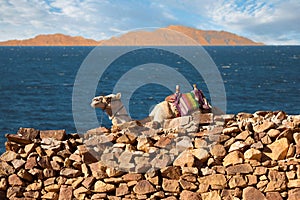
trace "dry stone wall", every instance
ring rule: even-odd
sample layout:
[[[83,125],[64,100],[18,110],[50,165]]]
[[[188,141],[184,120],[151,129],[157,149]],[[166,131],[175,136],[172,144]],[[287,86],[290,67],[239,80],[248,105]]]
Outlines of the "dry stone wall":
[[[155,199],[209,200],[213,199],[278,200],[284,199],[295,200],[300,200],[300,115],[290,116],[283,112],[275,112],[259,111],[253,114],[241,113],[234,115],[217,115],[196,113],[192,116],[167,120],[162,128],[153,130],[151,122],[140,128],[134,123],[121,130],[113,130],[102,127],[88,131],[85,135],[68,134],[63,130],[50,130],[46,131],[29,128],[20,128],[16,134],[7,134],[6,151],[0,157],[0,199],[57,199],[61,200],[82,199]]]

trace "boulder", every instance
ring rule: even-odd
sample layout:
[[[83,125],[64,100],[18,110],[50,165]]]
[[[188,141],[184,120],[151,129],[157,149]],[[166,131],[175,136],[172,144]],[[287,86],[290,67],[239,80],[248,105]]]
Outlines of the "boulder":
[[[243,200],[267,200],[265,196],[264,196],[262,192],[257,189],[253,187],[248,187],[243,189],[243,195],[242,193]]]
[[[275,161],[284,159],[286,157],[288,149],[289,149],[289,142],[287,138],[282,138],[278,140],[277,140],[271,144],[264,148],[263,153],[270,158]]]
[[[154,187],[149,181],[145,180],[141,180],[133,187],[133,191],[137,194],[142,195],[152,193],[153,193],[157,190]]]

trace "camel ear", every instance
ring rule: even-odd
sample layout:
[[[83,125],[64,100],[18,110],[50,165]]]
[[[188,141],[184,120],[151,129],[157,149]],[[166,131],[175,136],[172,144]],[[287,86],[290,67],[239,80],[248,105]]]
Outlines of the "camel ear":
[[[116,95],[116,99],[121,99],[121,93],[117,93]]]

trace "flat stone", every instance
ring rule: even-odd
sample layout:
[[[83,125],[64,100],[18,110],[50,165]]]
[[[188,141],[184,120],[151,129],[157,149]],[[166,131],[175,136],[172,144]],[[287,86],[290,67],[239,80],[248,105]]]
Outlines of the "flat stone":
[[[277,140],[271,144],[266,147],[263,151],[264,154],[273,160],[282,160],[286,158],[287,152],[289,148],[289,143],[287,138],[282,138],[278,140]]]
[[[286,177],[284,172],[279,172],[275,170],[270,170],[268,176],[268,177],[270,181],[267,186],[265,190],[265,192],[278,191],[282,191],[286,189]],[[300,182],[299,183],[300,185]]]
[[[17,133],[17,135],[20,135],[22,137],[32,141],[35,139],[37,139],[39,134],[39,130],[38,130],[31,128],[20,128]]]
[[[29,192],[24,192],[23,194],[25,198],[26,200],[26,198],[29,199],[39,199],[40,197],[40,192],[38,191],[27,191]]]
[[[279,136],[280,135],[280,131],[276,129],[270,129],[267,133],[268,136],[272,138],[275,138]]]
[[[64,168],[60,171],[60,175],[63,176],[70,178],[74,178],[79,176],[81,175],[81,171],[74,169],[68,168]]]
[[[300,198],[300,188],[296,188],[296,189],[289,190],[288,193],[288,200],[299,200]]]
[[[243,131],[238,135],[234,138],[237,140],[241,140],[244,141],[248,138],[247,137],[251,135],[251,132],[248,130],[244,130],[246,131]]]
[[[31,169],[37,166],[37,163],[35,155],[34,157],[29,157],[26,162],[25,167],[25,169]]]
[[[232,127],[224,128],[222,132],[223,134],[228,135],[235,133],[239,133],[240,131],[239,127],[233,126],[235,127]]]
[[[254,160],[261,161],[262,154],[261,151],[258,150],[253,148],[251,148],[247,150],[244,154],[244,158],[250,160]]]
[[[40,137],[41,139],[52,138],[57,140],[60,141],[64,140],[66,136],[66,131],[64,130],[41,130],[40,133]]]
[[[240,175],[235,175],[237,176],[234,176],[230,179],[228,184],[230,188],[242,187],[246,187],[247,186],[247,182],[245,181],[244,177]]]
[[[180,179],[182,180],[179,180],[180,186],[185,190],[194,190],[198,188],[198,186],[191,182],[184,180]]]
[[[178,193],[180,192],[180,188],[178,180],[171,180],[164,178],[163,179],[162,186],[163,190],[169,192]]]
[[[231,144],[229,149],[228,152],[236,151],[237,150],[241,150],[248,145],[244,142],[240,141],[238,141],[234,142],[233,144]]]
[[[133,187],[133,191],[137,194],[142,194],[140,195],[152,193],[156,191],[156,190],[152,184],[148,181],[146,180],[142,180],[140,181]]]
[[[180,199],[183,200],[202,200],[200,195],[198,193],[186,190],[183,190],[180,194]]]
[[[72,200],[73,189],[72,186],[62,185],[60,189],[59,196],[59,198],[57,199],[62,200]]]
[[[97,179],[102,179],[107,177],[108,176],[106,172],[106,168],[100,161],[98,162],[89,164],[89,167],[91,171],[93,177]]]
[[[226,171],[228,175],[241,174],[248,174],[253,172],[253,169],[250,164],[239,164],[237,165],[231,166],[227,168],[226,167]]]
[[[172,179],[176,180],[180,180],[179,179],[181,175],[181,171],[179,167],[173,166],[168,166],[170,167],[166,167],[160,170],[161,172],[161,176],[164,178]]]
[[[21,159],[16,159],[12,161],[11,162],[11,163],[16,170],[18,170],[25,165],[26,161],[25,161]]]
[[[279,192],[266,192],[266,199],[269,200],[283,200],[283,199],[280,194]]]
[[[90,189],[94,183],[96,179],[93,177],[86,177],[81,184],[85,187],[85,188]]]
[[[172,141],[172,139],[168,137],[163,137],[165,136],[161,137],[160,138],[154,145],[156,147],[162,148],[166,148]]]
[[[221,198],[216,190],[210,192],[204,193],[201,194],[202,200],[213,200],[211,199],[216,200],[221,200]]]
[[[265,196],[264,196],[262,192],[253,187],[248,187],[243,189],[243,195],[242,193],[243,200],[267,200]]]
[[[132,181],[138,181],[142,179],[143,178],[142,174],[136,173],[129,173],[122,176],[123,181],[127,182]]]
[[[214,121],[214,117],[213,113],[204,113],[196,112],[192,114],[192,118],[195,123],[198,124],[203,125],[208,124],[212,124]]]
[[[223,166],[228,167],[226,166],[239,164],[243,163],[244,159],[244,155],[239,151],[235,151],[231,152],[227,155],[226,156],[223,160]]]
[[[25,183],[21,180],[22,179],[15,174],[13,174],[9,176],[8,179],[8,184],[11,186],[23,186],[24,184]]]
[[[207,150],[200,148],[199,149],[195,149],[191,150],[191,152],[200,162],[204,162],[209,158],[209,154]]]
[[[123,196],[130,193],[129,189],[127,185],[128,184],[120,184],[120,186],[116,188],[116,195],[117,197],[122,196]]]
[[[114,191],[116,187],[114,187],[116,186],[112,184],[108,184],[104,182],[99,180],[99,181],[96,182],[94,186],[94,191],[97,192],[105,192],[103,193]]]
[[[184,151],[180,154],[179,155],[174,161],[173,164],[173,166],[188,167],[192,167],[194,164],[194,157],[192,153],[190,151],[186,150],[187,151]]]
[[[253,130],[257,133],[264,132],[272,128],[276,127],[276,124],[272,122],[266,121],[265,121],[261,124],[257,125],[253,127]]]
[[[289,180],[288,183],[288,188],[300,188],[300,178],[293,180]]]
[[[32,143],[34,141],[31,140],[18,135],[12,134],[6,134],[5,137],[10,141],[14,142],[18,144],[26,144],[24,145]]]
[[[226,177],[222,174],[212,174],[212,175],[201,177],[200,176],[198,180],[200,184],[202,184],[214,186],[219,186],[223,188],[225,188],[226,184]]]
[[[49,192],[47,193],[42,196],[42,200],[43,199],[55,200],[58,199],[58,194],[55,192]]]
[[[14,160],[18,157],[18,154],[12,151],[8,151],[4,152],[0,157],[0,160],[7,162],[10,162]]]
[[[210,151],[211,155],[215,157],[216,158],[220,157],[224,157],[226,154],[227,153],[223,145],[219,144],[215,144],[217,145],[212,145],[212,148],[211,146]]]

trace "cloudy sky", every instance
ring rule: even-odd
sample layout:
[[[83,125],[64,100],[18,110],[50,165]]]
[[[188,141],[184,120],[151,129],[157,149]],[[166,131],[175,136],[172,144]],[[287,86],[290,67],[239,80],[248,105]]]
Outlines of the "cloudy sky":
[[[295,44],[300,45],[300,0],[202,0],[0,0],[0,41],[15,39],[24,39],[33,37],[39,34],[43,34],[62,33],[74,36],[78,35],[99,40],[108,38],[137,28],[152,27],[165,27],[169,25],[183,25],[205,30],[223,30],[235,33],[266,44]]]

